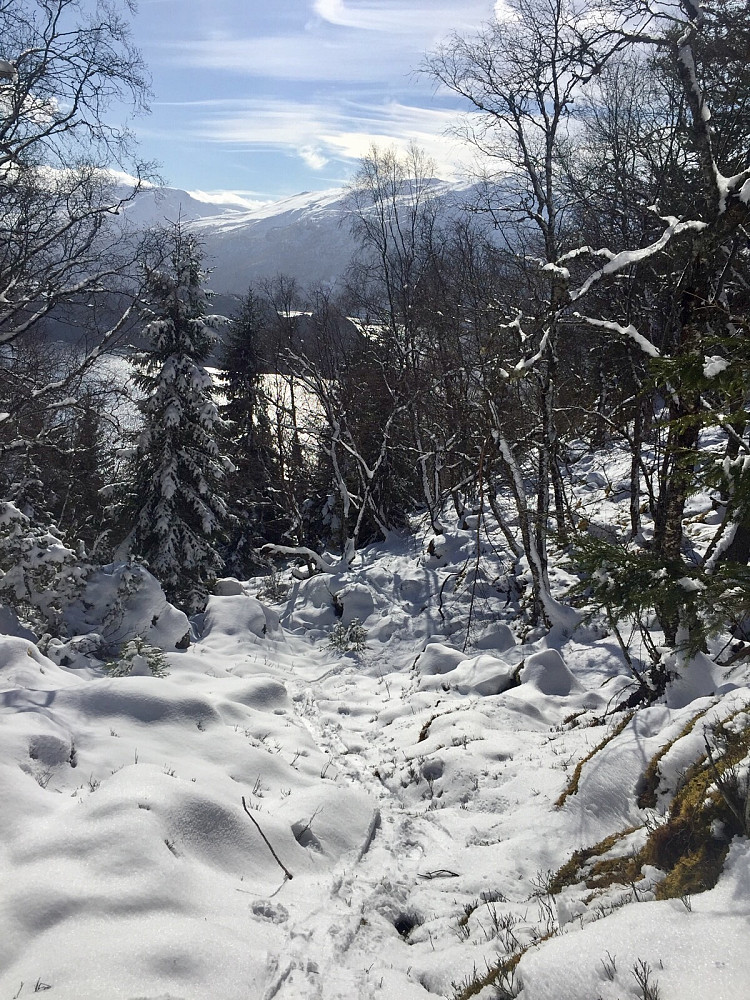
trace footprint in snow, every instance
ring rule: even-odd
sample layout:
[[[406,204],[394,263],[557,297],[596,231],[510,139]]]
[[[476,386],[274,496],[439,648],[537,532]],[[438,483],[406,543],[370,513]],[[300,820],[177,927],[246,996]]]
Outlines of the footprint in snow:
[[[267,919],[277,924],[285,922],[288,918],[288,910],[282,905],[277,903],[273,903],[269,900],[261,900],[252,904],[251,909],[252,913],[256,916]]]

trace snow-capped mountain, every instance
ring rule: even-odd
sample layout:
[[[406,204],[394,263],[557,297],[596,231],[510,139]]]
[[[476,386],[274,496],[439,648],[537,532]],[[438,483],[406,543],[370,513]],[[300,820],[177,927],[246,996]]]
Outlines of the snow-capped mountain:
[[[213,269],[211,285],[217,293],[243,294],[251,283],[283,273],[292,277],[303,287],[337,284],[347,267],[356,248],[347,223],[346,191],[342,188],[303,193],[250,208],[228,195],[225,202],[199,193],[161,187],[144,189],[124,210],[125,217],[138,227],[182,219],[196,229],[204,241],[208,265]],[[467,187],[435,181],[435,190],[457,204],[466,198]]]
[[[124,210],[125,217],[139,228],[164,222],[174,222],[179,218],[198,231],[205,245],[207,263],[212,269],[211,286],[219,293],[242,294],[251,283],[283,273],[292,276],[303,286],[336,282],[346,269],[354,249],[354,244],[345,221],[345,192],[341,189],[302,194],[249,209],[233,201],[220,202],[204,200],[194,194],[171,188],[149,188],[141,192]]]

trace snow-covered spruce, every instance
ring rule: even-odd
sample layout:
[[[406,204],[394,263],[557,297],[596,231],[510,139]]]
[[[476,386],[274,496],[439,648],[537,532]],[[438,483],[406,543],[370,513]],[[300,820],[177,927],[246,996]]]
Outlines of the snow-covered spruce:
[[[222,423],[213,395],[211,377],[205,366],[215,341],[215,331],[224,318],[207,314],[208,294],[203,285],[202,256],[199,240],[178,223],[157,235],[155,260],[146,266],[145,332],[150,342],[148,350],[136,357],[137,383],[146,396],[140,406],[144,422],[131,460],[127,496],[120,514],[130,552],[145,560],[160,581],[169,599],[191,612],[200,609],[222,565],[216,538],[227,512],[222,489],[230,463],[221,454],[218,437]]]

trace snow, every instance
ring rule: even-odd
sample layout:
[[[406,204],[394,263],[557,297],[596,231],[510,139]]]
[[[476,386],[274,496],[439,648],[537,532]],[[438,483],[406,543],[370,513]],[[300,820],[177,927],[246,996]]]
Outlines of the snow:
[[[490,573],[477,596],[456,576],[476,552],[476,532],[447,525],[430,552],[428,536],[398,537],[358,554],[354,564],[291,583],[287,600],[270,606],[254,596],[262,582],[225,579],[192,626],[193,642],[182,649],[187,619],[168,605],[153,577],[113,565],[92,578],[68,617],[77,639],[48,644],[46,656],[10,613],[0,615],[0,879],[0,997],[24,997],[45,986],[59,1000],[273,1000],[358,1000],[448,996],[517,947],[525,948],[514,981],[521,1000],[620,1000],[641,995],[635,973],[648,976],[663,1000],[745,996],[750,975],[746,938],[750,907],[750,849],[736,839],[717,887],[683,901],[653,898],[663,873],[647,864],[632,884],[595,891],[577,883],[550,897],[545,881],[577,851],[635,827],[604,858],[638,849],[702,749],[706,729],[750,704],[747,666],[721,669],[709,656],[673,660],[678,676],[661,702],[629,714],[612,710],[634,690],[616,640],[593,626],[570,621],[549,631],[521,629],[517,603]],[[627,526],[629,496],[617,486],[627,474],[627,458],[611,454],[584,457],[573,467],[582,509],[594,522]],[[113,644],[138,635],[163,649],[169,675],[107,676],[92,636],[109,620]],[[364,651],[335,651],[327,641],[336,625],[358,618],[367,632]],[[660,752],[656,808],[638,806],[646,766]],[[697,544],[714,530],[699,519],[690,522]],[[697,496],[687,515],[704,516],[711,502]],[[556,594],[570,581],[555,567]]]
[[[660,351],[631,324],[625,326],[613,321],[606,321],[583,315],[576,311],[575,316],[583,321],[596,328],[611,332],[624,339],[633,341],[647,356],[654,358],[662,357]]]
[[[729,367],[728,361],[720,356],[714,355],[704,358],[703,373],[706,378],[712,378],[724,371]]]

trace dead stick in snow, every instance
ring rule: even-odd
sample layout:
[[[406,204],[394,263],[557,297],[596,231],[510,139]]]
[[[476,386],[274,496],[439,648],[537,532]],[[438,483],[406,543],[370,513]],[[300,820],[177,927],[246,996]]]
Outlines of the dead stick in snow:
[[[288,880],[292,880],[294,875],[286,868],[279,858],[271,844],[263,832],[260,826],[248,808],[243,795],[242,800],[243,809],[254,824],[271,853]]]
[[[424,873],[418,873],[418,877],[424,879],[447,878],[460,877],[459,874],[451,870],[445,869],[440,869]]]

